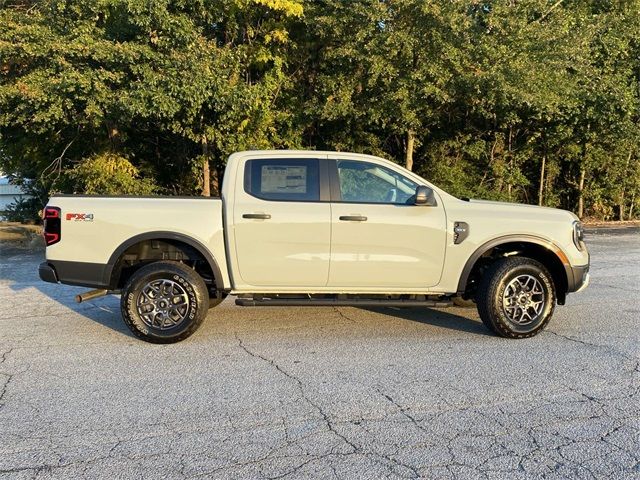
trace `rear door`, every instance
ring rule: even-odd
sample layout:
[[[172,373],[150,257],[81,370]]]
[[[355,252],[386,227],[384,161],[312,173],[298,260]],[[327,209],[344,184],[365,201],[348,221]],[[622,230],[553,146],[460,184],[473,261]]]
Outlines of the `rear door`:
[[[233,219],[236,254],[240,276],[244,284],[261,287],[324,287],[327,283],[329,268],[331,218],[328,185],[327,160],[323,158],[284,158],[252,158],[240,166],[242,178],[236,184]]]
[[[332,200],[332,244],[329,286],[353,289],[364,287],[396,292],[406,289],[418,289],[434,286],[439,283],[443,267],[446,244],[446,216],[441,200],[436,207],[413,205],[413,195],[418,184],[398,171],[387,167],[380,163],[336,158],[329,166]]]

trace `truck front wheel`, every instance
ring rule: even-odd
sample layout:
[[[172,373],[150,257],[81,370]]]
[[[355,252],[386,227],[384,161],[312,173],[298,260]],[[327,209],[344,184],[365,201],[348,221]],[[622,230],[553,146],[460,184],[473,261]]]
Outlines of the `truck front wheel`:
[[[547,269],[540,263],[533,259],[522,257],[508,257],[497,260],[485,271],[480,282],[476,299],[481,320],[491,330],[502,337],[513,338],[525,338],[534,336],[544,329],[552,317],[556,299],[553,280]]]
[[[208,290],[202,278],[193,270],[178,262],[172,261],[159,261],[147,265],[136,271],[127,282],[121,297],[121,310],[124,321],[134,335],[143,340],[153,343],[172,343],[180,341],[193,334],[202,323],[207,315],[209,304]]]

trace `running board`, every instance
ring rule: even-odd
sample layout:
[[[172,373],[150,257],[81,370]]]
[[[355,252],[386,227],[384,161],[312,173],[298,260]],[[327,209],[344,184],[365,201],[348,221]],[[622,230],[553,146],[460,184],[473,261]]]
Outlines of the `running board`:
[[[342,306],[367,307],[448,307],[452,305],[452,301],[448,300],[441,300],[383,299],[349,298],[342,299],[336,298],[264,298],[260,299],[248,298],[238,298],[234,301],[236,305],[246,307],[269,306]]]

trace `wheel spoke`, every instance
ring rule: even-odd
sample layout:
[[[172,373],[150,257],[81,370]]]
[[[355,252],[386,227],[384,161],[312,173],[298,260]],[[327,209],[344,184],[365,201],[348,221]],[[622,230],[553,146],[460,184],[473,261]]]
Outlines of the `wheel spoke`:
[[[534,275],[524,274],[514,278],[509,282],[504,291],[502,300],[503,311],[509,321],[518,326],[524,326],[533,323],[539,319],[544,309],[546,299],[542,283]]]
[[[520,317],[522,314],[520,310],[521,310],[519,306],[516,306],[514,310],[513,315],[512,317],[514,321],[518,321],[518,314],[520,311]]]
[[[145,303],[150,303],[154,301],[153,297],[151,297],[147,291],[147,289],[146,288],[142,290],[142,294],[144,298]]]
[[[150,327],[162,330],[168,329],[180,324],[185,320],[188,314],[190,305],[190,300],[183,286],[178,283],[168,279],[159,279],[148,282],[141,290],[136,303],[138,312],[142,321]]]
[[[188,297],[185,295],[174,295],[172,298],[172,303],[171,301],[172,306],[176,307],[177,306],[186,305],[190,302],[189,301]]]
[[[159,328],[162,328],[163,324],[162,315],[160,312],[158,312],[153,315],[153,319],[152,322],[154,326],[157,322]]]

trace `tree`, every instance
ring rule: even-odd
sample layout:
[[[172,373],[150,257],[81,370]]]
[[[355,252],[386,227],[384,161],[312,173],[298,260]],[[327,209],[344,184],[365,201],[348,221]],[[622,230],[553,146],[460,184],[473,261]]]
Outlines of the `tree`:
[[[638,215],[640,92],[640,0],[491,2],[427,2],[415,0],[221,0],[214,2],[147,2],[140,0],[60,0],[48,3],[21,0],[0,7],[0,168],[39,192],[88,190],[101,172],[102,190],[113,183],[115,191],[152,189],[165,194],[216,194],[226,157],[236,150],[260,148],[324,148],[377,154],[401,163],[458,196],[525,202],[571,209],[583,217],[627,219]],[[136,169],[138,186],[117,180],[119,169],[107,168],[96,159],[118,159],[118,165]]]
[[[268,146],[289,141],[279,137],[278,123],[287,119],[276,109],[275,100],[287,79],[283,72],[284,60],[280,55],[287,45],[287,22],[302,15],[302,5],[294,0],[231,0],[210,4],[195,3],[145,2],[138,0],[104,2],[67,0],[48,4],[17,5],[0,10],[0,139],[5,156],[4,168],[38,177],[51,189],[70,189],[69,171],[77,175],[85,170],[76,167],[96,155],[116,154],[131,161],[144,177],[157,178],[165,191],[190,194],[198,187],[192,176],[213,158],[217,165],[223,157],[235,149]]]

